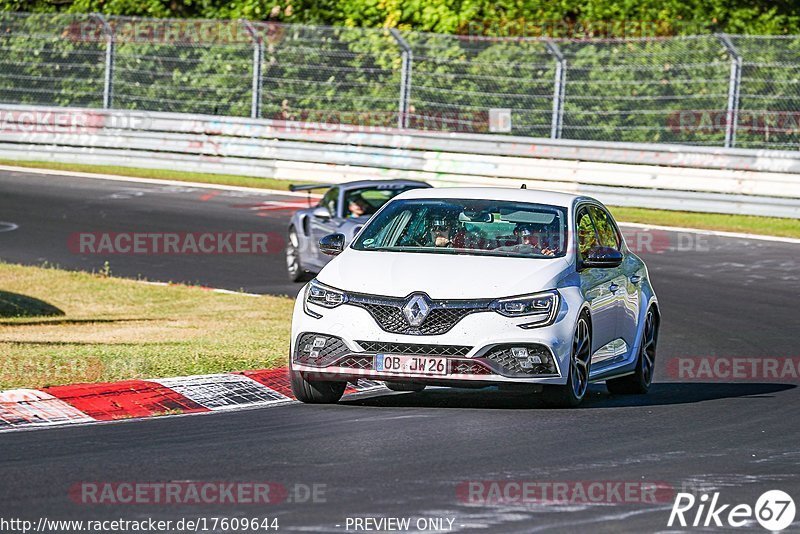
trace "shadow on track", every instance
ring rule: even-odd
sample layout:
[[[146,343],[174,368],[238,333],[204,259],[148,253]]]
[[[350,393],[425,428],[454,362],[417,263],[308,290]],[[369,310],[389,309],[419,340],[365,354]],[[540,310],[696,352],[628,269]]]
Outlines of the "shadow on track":
[[[647,395],[610,395],[602,384],[592,384],[579,409],[588,409],[630,407],[641,407],[696,403],[720,399],[741,397],[754,398],[767,398],[777,393],[798,387],[794,384],[780,383],[655,383]],[[549,409],[542,402],[540,397],[537,393],[526,394],[502,392],[492,388],[481,390],[473,390],[441,388],[426,390],[420,393],[403,393],[345,399],[339,402],[343,405],[369,407],[449,408],[520,409]]]
[[[64,316],[65,314],[62,310],[46,302],[30,296],[4,291],[0,291],[0,318],[31,317],[41,317]]]
[[[94,324],[100,324],[142,322],[155,321],[158,319],[148,318],[136,318],[104,319],[93,318],[89,319],[54,319],[46,318],[27,321],[4,321],[0,320],[0,325],[19,326],[50,326]],[[0,317],[3,317],[1,313]]]

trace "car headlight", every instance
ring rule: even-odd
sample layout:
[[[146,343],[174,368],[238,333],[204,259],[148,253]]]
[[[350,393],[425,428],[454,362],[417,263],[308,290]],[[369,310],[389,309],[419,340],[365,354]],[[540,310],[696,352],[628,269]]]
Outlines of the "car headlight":
[[[545,292],[497,300],[492,303],[492,307],[496,312],[508,317],[523,317],[531,320],[518,326],[524,328],[530,328],[549,325],[554,321],[557,314],[560,299],[560,295],[556,290]]]
[[[344,292],[323,284],[314,279],[310,282],[305,295],[305,304],[309,303],[328,308],[334,308],[346,302],[348,297]]]

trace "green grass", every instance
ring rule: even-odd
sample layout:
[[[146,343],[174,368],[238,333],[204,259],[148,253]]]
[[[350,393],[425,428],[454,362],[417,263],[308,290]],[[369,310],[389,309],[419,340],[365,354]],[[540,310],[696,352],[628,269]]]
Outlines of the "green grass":
[[[622,221],[658,225],[683,227],[734,232],[740,232],[794,238],[800,238],[800,219],[705,213],[659,210],[624,207],[610,207],[611,212],[617,220]]]
[[[617,220],[631,222],[668,226],[675,226],[724,231],[749,233],[796,238],[800,238],[800,220],[794,219],[737,215],[730,215],[623,207],[610,207]],[[287,190],[290,182],[285,180],[169,170],[165,170],[50,162],[4,160],[0,159],[0,165],[11,165],[24,167],[94,173],[114,174],[124,176],[199,182],[214,184],[283,190]]]
[[[188,375],[275,367],[286,364],[293,300],[285,297],[222,294],[196,287],[177,285],[163,286],[87,273],[0,263],[0,390],[18,387],[42,387],[59,384]]]

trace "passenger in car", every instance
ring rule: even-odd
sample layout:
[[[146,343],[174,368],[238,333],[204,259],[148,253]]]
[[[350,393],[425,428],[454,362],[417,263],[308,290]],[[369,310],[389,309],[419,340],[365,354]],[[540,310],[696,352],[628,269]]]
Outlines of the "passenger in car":
[[[528,255],[537,255],[554,256],[557,251],[557,247],[553,247],[550,243],[551,239],[545,226],[531,223],[518,223],[514,229],[514,235],[517,241],[515,245],[497,247],[497,251],[520,253]]]
[[[371,215],[372,211],[371,206],[359,195],[355,195],[350,198],[348,203],[349,217],[359,217],[365,215]]]

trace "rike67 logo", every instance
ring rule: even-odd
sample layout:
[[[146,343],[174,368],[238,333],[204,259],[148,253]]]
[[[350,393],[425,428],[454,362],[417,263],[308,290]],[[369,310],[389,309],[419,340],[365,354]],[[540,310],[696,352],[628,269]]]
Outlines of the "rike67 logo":
[[[754,506],[742,503],[738,504],[721,503],[719,491],[712,494],[703,493],[698,497],[691,493],[678,493],[673,504],[667,526],[696,527],[731,527],[735,528],[754,525],[754,520],[764,528],[773,532],[785,530],[794,520],[796,511],[795,504],[791,496],[781,490],[771,490],[762,494],[757,500]]]

